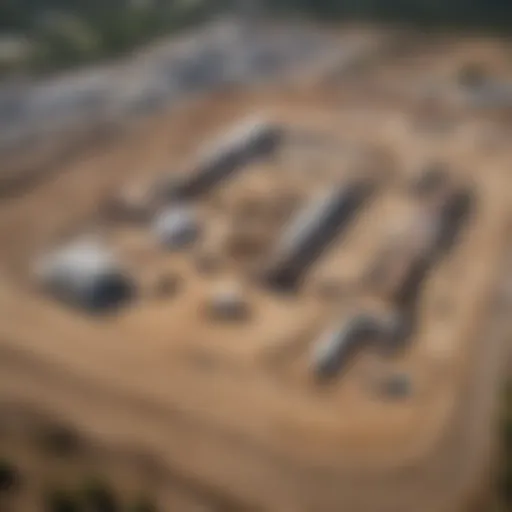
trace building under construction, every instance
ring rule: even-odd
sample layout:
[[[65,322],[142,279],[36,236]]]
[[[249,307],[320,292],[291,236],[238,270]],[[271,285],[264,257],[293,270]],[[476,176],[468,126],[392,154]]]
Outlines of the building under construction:
[[[504,323],[489,311],[503,280],[510,211],[510,149],[497,135],[509,122],[457,101],[457,85],[446,77],[446,69],[457,66],[464,49],[449,42],[444,56],[414,47],[422,66],[393,53],[385,57],[392,79],[374,62],[362,71],[352,71],[343,87],[324,78],[210,97],[155,119],[83,160],[64,166],[57,179],[50,178],[10,202],[0,223],[1,265],[0,408],[0,501],[8,511],[109,510],[321,512],[341,511],[416,512],[467,510],[482,499],[482,475],[488,470],[493,400],[499,373],[500,339],[494,330]],[[424,123],[424,96],[403,84],[420,84],[426,72],[447,86],[437,96],[437,123]]]

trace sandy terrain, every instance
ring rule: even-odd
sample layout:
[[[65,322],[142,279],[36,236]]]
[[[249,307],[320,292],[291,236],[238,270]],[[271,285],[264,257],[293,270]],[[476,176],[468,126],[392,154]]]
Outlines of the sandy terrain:
[[[464,510],[481,490],[479,485],[491,459],[494,395],[499,377],[507,303],[501,288],[510,242],[511,195],[510,149],[502,136],[510,127],[491,112],[476,112],[464,105],[452,83],[455,67],[476,51],[467,45],[445,40],[422,51],[421,46],[354,72],[343,85],[332,77],[309,83],[220,93],[142,123],[127,135],[54,171],[51,178],[0,202],[0,398],[5,408],[4,417],[25,425],[24,429],[6,426],[0,446],[19,457],[28,473],[41,462],[20,447],[49,421],[73,425],[84,438],[85,453],[65,462],[47,478],[60,481],[83,473],[83,466],[106,474],[123,495],[138,487],[154,495],[163,510],[374,511],[382,512]],[[221,269],[210,276],[196,269],[196,252],[174,255],[163,252],[143,228],[103,221],[103,205],[120,186],[182,169],[200,145],[234,121],[261,110],[292,132],[320,135],[326,146],[289,141],[271,161],[251,166],[200,201],[201,214],[209,231],[232,221],[246,198],[280,203],[284,197],[292,197],[290,210],[298,209],[315,194],[357,173],[380,179],[374,195],[343,238],[334,242],[312,268],[298,293],[285,299],[254,280],[249,262],[220,252]],[[421,295],[417,329],[403,352],[388,360],[366,349],[336,382],[323,388],[311,380],[308,356],[312,341],[333,318],[373,303],[374,293],[361,282],[375,253],[396,225],[413,214],[417,206],[406,190],[412,174],[433,159],[448,163],[454,180],[472,186],[478,206],[455,248],[430,272]],[[93,229],[102,231],[119,252],[143,291],[135,302],[115,316],[99,320],[68,308],[39,292],[29,271],[34,259],[64,236]],[[244,324],[214,324],[204,315],[202,304],[217,282],[226,278],[243,282],[253,315]],[[413,394],[400,401],[384,400],[375,393],[374,381],[393,369],[412,376]],[[151,283],[162,274],[178,274],[183,282],[175,297],[155,298]],[[30,491],[11,503],[12,510],[33,510],[44,482],[36,479]],[[255,260],[264,262],[285,223],[271,220],[264,224],[268,239]],[[434,102],[421,89],[426,80],[443,85],[442,95]],[[496,69],[506,69],[495,45],[480,43],[479,53],[495,55]],[[338,284],[345,292],[338,297],[325,297],[319,291],[325,282]],[[159,475],[150,483],[144,461]]]

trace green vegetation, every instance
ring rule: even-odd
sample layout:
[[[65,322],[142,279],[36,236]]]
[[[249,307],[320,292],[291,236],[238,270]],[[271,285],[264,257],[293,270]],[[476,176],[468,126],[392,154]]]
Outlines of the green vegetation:
[[[65,488],[58,486],[50,487],[43,497],[43,510],[46,512],[157,512],[158,508],[150,497],[143,495],[135,499],[131,498],[127,500],[122,499],[118,492],[104,480],[95,477],[86,479],[81,486],[70,488]],[[123,504],[126,500],[128,504]]]
[[[157,512],[157,508],[150,498],[146,497],[141,497],[133,502],[133,503],[129,508],[129,512]]]
[[[512,510],[512,381],[510,381],[506,387],[504,395],[504,399],[502,411],[502,420],[500,423],[502,443],[500,453],[501,458],[500,463],[500,470],[497,483],[498,484],[499,506],[498,510]]]
[[[111,488],[107,482],[99,478],[95,477],[87,480],[81,494],[82,494],[82,500],[87,510],[92,510],[100,512],[117,512],[120,508],[115,491]]]
[[[0,494],[10,492],[14,490],[18,485],[20,480],[20,476],[18,471],[16,467],[11,463],[5,459],[0,459]]]
[[[118,55],[159,36],[172,33],[208,18],[212,14],[247,4],[245,0],[23,0],[0,0],[0,73],[22,69],[45,71]],[[432,26],[449,25],[488,27],[509,31],[512,19],[512,3],[508,0],[348,0],[342,2],[335,0],[254,0],[269,15],[316,17],[333,21],[353,19],[406,22]],[[4,59],[6,45],[12,51],[12,36],[23,42],[29,41],[30,51],[23,50],[23,56],[13,62],[11,58]],[[9,45],[3,41],[4,35],[11,38]]]
[[[305,13],[326,19],[354,18],[381,21],[398,21],[428,25],[452,25],[503,28],[509,29],[512,18],[512,4],[507,0],[359,0],[348,0],[341,2],[334,0],[275,0],[271,3],[282,11],[294,10],[299,13]]]
[[[47,71],[118,55],[159,36],[174,32],[206,18],[217,4],[204,1],[134,0],[0,0],[0,72],[13,71],[27,68],[38,71]],[[3,43],[2,38],[4,34],[9,36],[11,48],[13,36],[25,40],[29,40],[31,49],[21,60],[9,66],[2,62]]]
[[[76,499],[71,492],[59,489],[54,489],[46,493],[43,502],[43,508],[44,512],[79,512],[80,508],[79,502]]]

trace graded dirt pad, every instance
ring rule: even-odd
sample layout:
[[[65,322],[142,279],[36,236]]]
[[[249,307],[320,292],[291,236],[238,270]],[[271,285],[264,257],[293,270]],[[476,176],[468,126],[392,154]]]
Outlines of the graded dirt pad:
[[[31,491],[9,502],[13,510],[36,510],[39,491],[49,485],[73,486],[88,473],[101,474],[129,501],[130,490],[152,493],[162,510],[369,511],[436,511],[465,509],[489,463],[494,395],[502,346],[495,306],[510,236],[510,148],[498,136],[507,123],[453,101],[453,95],[437,99],[437,111],[453,121],[442,133],[419,124],[425,111],[421,95],[402,94],[403,85],[430,69],[434,78],[468,54],[448,42],[445,52],[418,50],[418,56],[389,58],[387,74],[382,63],[345,84],[311,84],[304,88],[289,86],[219,94],[147,122],[128,136],[53,173],[47,181],[0,205],[0,331],[0,395],[4,427],[0,434],[0,455],[18,460]],[[427,275],[419,300],[415,328],[403,350],[389,358],[365,347],[333,381],[325,385],[313,380],[309,354],[318,337],[333,321],[363,309],[395,307],[391,300],[378,300],[365,278],[378,251],[420,208],[409,190],[415,172],[434,160],[444,162],[454,183],[472,189],[476,207],[455,245]],[[125,186],[150,183],[162,174],[184,171],[200,147],[237,121],[262,112],[285,130],[286,138],[273,156],[251,164],[196,200],[204,235],[188,251],[168,252],[157,244],[147,224],[112,219],[105,214],[112,199]],[[30,268],[40,254],[74,235],[92,232],[102,235],[135,279],[139,293],[133,302],[112,316],[93,317],[59,303],[39,289]],[[356,177],[374,182],[374,191],[343,234],[330,244],[307,271],[297,290],[286,295],[271,289],[260,276],[290,218],[316,196]],[[47,459],[25,446],[53,422],[78,429],[83,449],[59,462],[47,477],[27,481]],[[251,314],[241,322],[216,321],[207,315],[208,298],[224,281],[239,283]],[[411,376],[411,394],[395,400],[379,394],[378,382],[392,371]],[[155,283],[168,276],[180,278],[175,291],[166,297],[155,293]],[[248,251],[232,250],[233,233],[262,239]],[[215,257],[216,266],[206,271],[199,262],[204,254]],[[157,476],[150,482],[147,463]]]

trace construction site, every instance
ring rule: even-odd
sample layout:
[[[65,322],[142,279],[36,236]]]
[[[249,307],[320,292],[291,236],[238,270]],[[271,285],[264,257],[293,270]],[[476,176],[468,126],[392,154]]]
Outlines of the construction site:
[[[13,160],[0,183],[0,462],[0,510],[5,511],[114,511],[423,512],[488,511],[495,442],[497,394],[510,350],[512,195],[510,132],[512,128],[512,49],[498,40],[436,35],[414,37],[410,32],[377,33],[359,28],[333,35],[341,51],[356,34],[364,43],[351,59],[331,45],[325,57],[255,86],[230,84],[132,122],[121,135],[86,145],[70,157],[43,166],[40,155],[23,154],[24,180],[13,179],[22,167]]]

